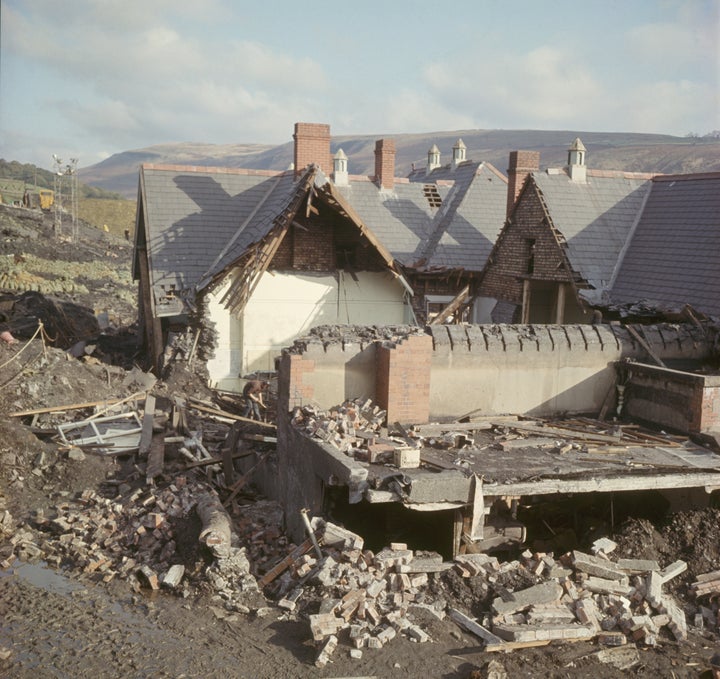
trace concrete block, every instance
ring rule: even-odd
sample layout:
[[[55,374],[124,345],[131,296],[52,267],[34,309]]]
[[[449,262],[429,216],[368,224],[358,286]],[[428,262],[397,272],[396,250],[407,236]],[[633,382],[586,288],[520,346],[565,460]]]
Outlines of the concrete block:
[[[616,580],[620,581],[626,579],[627,575],[621,570],[615,567],[612,563],[600,558],[577,551],[573,551],[573,563],[576,569],[587,574],[611,580]]]
[[[419,468],[420,464],[420,449],[412,448],[395,448],[394,453],[394,464],[399,468]]]
[[[687,570],[687,562],[680,560],[678,560],[664,568],[660,573],[662,585],[666,582]]]
[[[582,584],[583,588],[595,593],[628,595],[632,594],[633,589],[629,584],[626,578],[624,581],[612,580],[596,577],[588,577]]]
[[[624,571],[629,574],[644,574],[654,570],[659,572],[660,568],[658,562],[655,560],[627,559],[618,559],[617,564],[617,568]]]
[[[503,601],[502,598],[496,598],[492,603],[493,610],[497,613],[512,613],[520,611],[535,604],[539,604],[555,602],[559,600],[563,593],[562,587],[557,582],[545,582],[511,594],[509,601]]]
[[[657,571],[651,571],[646,578],[646,588],[645,597],[653,607],[658,608],[661,606],[662,598],[662,575]]]

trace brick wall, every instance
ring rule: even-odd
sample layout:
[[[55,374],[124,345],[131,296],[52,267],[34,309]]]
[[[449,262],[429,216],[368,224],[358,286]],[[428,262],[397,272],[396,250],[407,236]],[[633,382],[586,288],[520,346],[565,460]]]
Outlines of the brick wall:
[[[313,373],[315,369],[315,361],[296,354],[284,353],[280,360],[280,369],[278,373],[278,412],[289,413],[294,407],[303,405],[314,398],[314,386],[305,382],[306,375]]]
[[[632,417],[651,422],[659,426],[687,433],[707,431],[720,428],[720,378],[715,376],[682,372],[657,366],[639,365],[630,366],[631,376],[627,383],[625,412]]]
[[[401,423],[425,423],[429,421],[430,407],[430,373],[432,354],[432,338],[428,335],[413,335],[396,344],[377,347],[376,402],[387,411],[387,422],[392,423],[397,421]]]
[[[328,272],[337,269],[371,271],[385,270],[386,266],[376,251],[354,225],[324,204],[318,204],[319,214],[308,219],[297,217],[295,221],[301,226],[292,226],[277,251],[269,268],[276,270],[284,270]]]
[[[514,213],[512,221],[505,226],[498,239],[487,265],[480,289],[480,295],[515,304],[522,304],[523,294],[523,280],[528,277],[546,281],[569,282],[574,278],[564,265],[565,261],[564,254],[559,245],[551,228],[545,221],[544,209],[534,189],[524,192]]]
[[[382,139],[376,141],[375,152],[375,178],[381,188],[391,189],[394,187],[395,157],[396,154],[395,143],[393,139]]]
[[[295,123],[294,142],[294,164],[296,175],[300,173],[310,164],[314,163],[320,166],[325,173],[330,174],[333,170],[333,164],[330,149],[330,126],[326,124],[310,123],[299,123]]]

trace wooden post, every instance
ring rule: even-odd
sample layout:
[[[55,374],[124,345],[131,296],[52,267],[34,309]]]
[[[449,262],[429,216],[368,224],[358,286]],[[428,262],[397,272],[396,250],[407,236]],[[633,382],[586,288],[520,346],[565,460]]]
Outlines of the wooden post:
[[[522,324],[529,324],[530,320],[530,307],[531,297],[530,280],[526,278],[523,282],[523,290],[522,313]]]

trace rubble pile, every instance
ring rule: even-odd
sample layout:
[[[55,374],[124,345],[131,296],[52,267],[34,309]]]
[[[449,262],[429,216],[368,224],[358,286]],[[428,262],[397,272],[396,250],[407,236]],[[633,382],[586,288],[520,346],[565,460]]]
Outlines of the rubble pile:
[[[385,453],[394,451],[394,447],[384,443],[377,447],[377,439],[381,436],[387,412],[374,404],[371,399],[347,400],[340,405],[327,411],[308,405],[297,407],[291,413],[291,424],[311,437],[330,444],[340,451],[357,458],[373,462],[378,456],[381,448]]]
[[[33,517],[17,525],[7,510],[0,515],[0,528],[3,538],[0,567],[9,568],[15,560],[30,561],[41,560],[54,567],[77,572],[81,578],[108,583],[116,577],[130,581],[134,588],[146,587],[155,590],[161,587],[176,589],[183,583],[182,593],[188,595],[184,580],[186,555],[181,554],[178,548],[178,529],[197,507],[198,497],[209,492],[203,484],[178,476],[164,489],[149,487],[132,490],[121,485],[118,490],[124,492],[109,499],[89,489],[71,498],[68,493],[60,493],[60,501],[47,511],[37,510]],[[207,569],[208,581],[222,593],[231,588],[233,593],[258,590],[243,549],[231,547]]]
[[[379,649],[401,634],[416,642],[433,641],[414,616],[422,610],[441,620],[447,617],[485,641],[485,651],[503,651],[555,642],[592,640],[604,647],[635,646],[654,647],[663,639],[686,640],[688,635],[687,612],[696,628],[717,632],[720,625],[720,570],[699,576],[693,587],[697,596],[694,612],[684,609],[666,589],[665,584],[688,569],[686,563],[679,560],[663,568],[655,561],[644,559],[609,559],[615,544],[606,537],[595,542],[592,552],[571,551],[556,559],[551,553],[534,553],[527,550],[516,560],[503,562],[488,554],[464,554],[447,563],[439,554],[409,550],[404,543],[395,543],[377,553],[364,549],[362,538],[332,523],[313,519],[314,537],[279,565],[286,570],[278,577],[277,568],[259,582],[262,586],[275,578],[277,605],[293,615],[318,610],[307,614],[311,634],[318,647],[317,667],[327,665],[343,634],[354,658],[361,658],[364,649]],[[452,605],[451,587],[443,584],[448,575],[473,580],[473,590],[486,602],[480,621]],[[705,606],[700,597],[708,597]]]

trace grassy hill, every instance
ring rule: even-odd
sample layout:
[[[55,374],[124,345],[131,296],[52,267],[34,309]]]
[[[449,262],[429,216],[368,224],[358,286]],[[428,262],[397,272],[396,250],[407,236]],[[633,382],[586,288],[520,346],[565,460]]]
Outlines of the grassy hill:
[[[720,171],[720,140],[708,137],[698,138],[675,137],[670,135],[592,132],[573,130],[549,131],[527,130],[457,130],[423,134],[333,136],[331,146],[333,154],[341,147],[349,158],[349,173],[372,175],[374,171],[374,146],[376,140],[385,136],[394,138],[396,146],[396,176],[406,176],[413,166],[424,167],[428,149],[435,143],[441,151],[441,162],[450,162],[452,145],[461,137],[467,147],[467,158],[491,163],[501,171],[506,172],[509,151],[521,149],[541,151],[541,167],[560,167],[566,163],[568,146],[579,136],[587,148],[587,163],[589,167],[632,171],[674,173]],[[293,160],[293,145],[291,141],[283,145],[237,144],[218,145],[197,143],[163,144],[117,154],[93,166],[78,170],[81,181],[133,199],[137,196],[138,169],[141,163],[176,164],[282,170],[287,168]]]
[[[134,233],[136,206],[136,201],[123,199],[83,199],[79,201],[79,218],[91,225],[117,236],[124,238],[126,229],[131,240]]]

